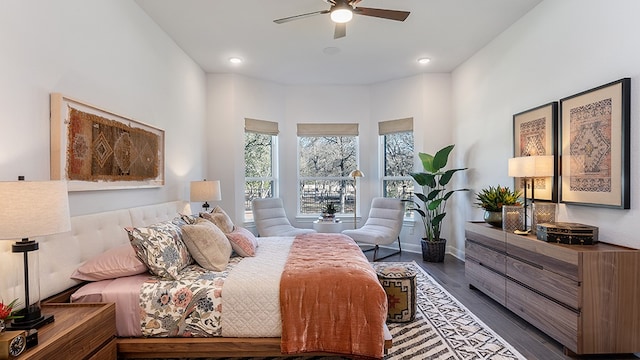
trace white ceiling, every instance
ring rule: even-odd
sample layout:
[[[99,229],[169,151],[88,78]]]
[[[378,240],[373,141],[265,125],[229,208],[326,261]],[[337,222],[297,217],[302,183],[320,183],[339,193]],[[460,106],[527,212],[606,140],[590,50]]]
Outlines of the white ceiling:
[[[347,25],[347,37],[333,40],[334,25],[327,14],[310,17],[282,24],[273,23],[274,19],[327,9],[331,6],[323,0],[134,0],[206,73],[236,73],[284,84],[325,85],[365,85],[425,73],[445,73],[450,72],[538,4],[542,0],[363,0],[358,6],[408,11],[412,12],[405,22],[400,22],[358,15]],[[227,60],[233,56],[244,58],[244,64],[232,65]],[[427,65],[419,65],[416,60],[420,57],[429,57],[432,61]]]

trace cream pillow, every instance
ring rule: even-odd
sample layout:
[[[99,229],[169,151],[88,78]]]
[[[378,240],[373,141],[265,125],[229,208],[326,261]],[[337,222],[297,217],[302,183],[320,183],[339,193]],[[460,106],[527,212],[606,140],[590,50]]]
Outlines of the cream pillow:
[[[227,266],[232,250],[232,246],[222,230],[211,222],[206,220],[199,220],[196,224],[182,226],[183,239],[191,255],[200,266],[208,270],[217,271],[223,271]]]
[[[232,232],[234,228],[234,225],[231,219],[227,214],[220,206],[216,206],[211,213],[204,212],[200,213],[200,217],[210,221],[220,228],[225,234]]]

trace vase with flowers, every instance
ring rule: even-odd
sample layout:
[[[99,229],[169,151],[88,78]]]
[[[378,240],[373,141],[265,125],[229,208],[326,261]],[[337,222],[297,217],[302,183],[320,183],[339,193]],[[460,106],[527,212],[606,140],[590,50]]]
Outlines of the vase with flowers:
[[[22,317],[15,314],[14,308],[19,305],[18,300],[19,299],[15,299],[6,305],[3,301],[0,301],[0,332],[4,331],[6,326],[5,321]]]
[[[484,218],[485,222],[493,226],[501,228],[502,226],[502,207],[505,205],[521,205],[520,201],[521,191],[512,190],[508,187],[504,187],[497,185],[496,187],[490,186],[482,190],[476,194],[476,201],[475,205],[479,206],[485,210]]]

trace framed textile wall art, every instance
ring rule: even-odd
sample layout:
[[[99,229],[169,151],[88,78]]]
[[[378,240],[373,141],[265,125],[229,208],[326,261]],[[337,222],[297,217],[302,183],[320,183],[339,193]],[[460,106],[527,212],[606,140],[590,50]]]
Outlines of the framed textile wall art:
[[[558,196],[558,183],[557,126],[558,106],[558,102],[551,102],[513,115],[514,147],[514,157],[531,156],[554,155],[554,177],[533,178],[533,182],[535,200],[543,200],[557,202]],[[525,178],[515,178],[515,190],[524,192]]]
[[[155,187],[164,186],[164,130],[133,120],[62,95],[58,93],[52,93],[51,101],[51,180],[67,180],[69,191],[79,191]]]
[[[566,203],[628,209],[630,208],[630,90],[631,82],[629,78],[625,78],[560,100],[561,127],[561,176],[560,201]]]

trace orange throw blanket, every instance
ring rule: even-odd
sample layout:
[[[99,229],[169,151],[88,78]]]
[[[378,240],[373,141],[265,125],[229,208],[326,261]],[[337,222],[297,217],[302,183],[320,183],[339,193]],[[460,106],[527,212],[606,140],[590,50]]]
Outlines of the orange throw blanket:
[[[295,237],[280,283],[280,301],[282,321],[282,334],[281,351],[287,354],[307,352],[326,352],[374,358],[382,358],[384,354],[384,326],[387,314],[387,298],[374,270],[358,246],[350,237],[340,234],[308,234]]]

